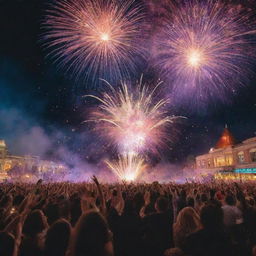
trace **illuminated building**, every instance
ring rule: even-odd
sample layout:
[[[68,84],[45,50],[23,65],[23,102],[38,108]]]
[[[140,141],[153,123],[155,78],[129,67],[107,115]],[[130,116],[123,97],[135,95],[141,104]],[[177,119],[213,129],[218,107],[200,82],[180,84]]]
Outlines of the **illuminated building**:
[[[7,148],[6,144],[4,140],[0,140],[0,181],[6,180],[13,176],[20,180],[25,180],[21,178],[29,179],[33,177],[36,179],[38,178],[42,178],[46,176],[57,175],[66,171],[67,167],[59,163],[51,161],[42,160],[37,156],[18,156],[10,155]]]
[[[6,157],[6,156],[8,153],[5,141],[4,140],[0,140],[0,157],[1,159]]]
[[[245,140],[238,144],[236,144],[234,138],[230,132],[227,127],[224,130],[222,135],[214,148],[211,148],[207,154],[201,155],[196,157],[196,168],[200,171],[214,174],[216,179],[243,179],[256,180],[256,137],[250,138]]]
[[[8,153],[5,141],[4,140],[0,140],[0,180],[6,179],[7,177],[6,169],[8,169],[10,167],[6,161],[5,162],[6,157],[8,154]]]

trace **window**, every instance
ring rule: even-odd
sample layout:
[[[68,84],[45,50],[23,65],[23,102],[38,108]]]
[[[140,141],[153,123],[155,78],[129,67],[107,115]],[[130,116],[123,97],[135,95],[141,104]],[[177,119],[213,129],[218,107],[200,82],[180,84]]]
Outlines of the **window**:
[[[244,163],[245,162],[244,153],[245,152],[241,151],[238,153],[238,162],[240,163]]]
[[[229,166],[233,165],[233,159],[232,155],[226,155],[226,165]]]
[[[225,159],[225,157],[223,156],[218,156],[220,157],[216,157],[215,167],[221,167],[226,166]]]
[[[256,148],[254,148],[249,151],[251,160],[252,162],[256,162]]]

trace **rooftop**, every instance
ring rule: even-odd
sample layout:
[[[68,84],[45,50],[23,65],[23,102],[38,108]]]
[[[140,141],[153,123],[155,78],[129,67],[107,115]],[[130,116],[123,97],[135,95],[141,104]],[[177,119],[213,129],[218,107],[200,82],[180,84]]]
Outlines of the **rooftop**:
[[[215,149],[220,149],[225,148],[229,146],[233,146],[235,144],[235,140],[233,136],[230,131],[229,131],[227,127],[226,126],[222,134],[215,147]]]

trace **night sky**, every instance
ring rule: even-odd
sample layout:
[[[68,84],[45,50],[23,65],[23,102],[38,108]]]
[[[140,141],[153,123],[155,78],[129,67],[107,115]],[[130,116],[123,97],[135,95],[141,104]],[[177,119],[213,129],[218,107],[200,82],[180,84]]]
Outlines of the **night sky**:
[[[0,19],[1,29],[0,52],[0,138],[5,139],[11,152],[17,154],[28,154],[39,155],[43,158],[49,158],[54,159],[59,157],[59,152],[64,150],[66,158],[73,154],[90,162],[96,162],[106,154],[104,145],[96,141],[96,137],[82,121],[86,118],[91,103],[85,103],[81,96],[89,92],[85,85],[78,84],[56,67],[52,60],[46,57],[47,51],[42,48],[40,42],[40,25],[47,1],[39,0],[0,0]],[[208,107],[203,107],[193,110],[193,107],[175,108],[171,110],[176,114],[186,116],[187,120],[178,125],[179,132],[175,134],[175,140],[161,155],[161,159],[167,159],[171,162],[183,162],[190,156],[205,153],[210,147],[214,146],[226,124],[228,125],[237,142],[256,135],[256,79],[252,76],[249,83],[235,95],[230,97],[230,102],[225,104],[221,103],[212,104]],[[145,67],[145,77],[153,76],[150,67]],[[254,71],[256,72],[256,63]]]

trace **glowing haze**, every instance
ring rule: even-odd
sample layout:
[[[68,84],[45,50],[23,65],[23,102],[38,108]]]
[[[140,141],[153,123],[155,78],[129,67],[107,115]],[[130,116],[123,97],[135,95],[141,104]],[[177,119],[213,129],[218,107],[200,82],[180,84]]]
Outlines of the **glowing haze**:
[[[76,78],[91,79],[90,81],[101,78],[108,78],[113,81],[127,78],[137,70],[138,58],[144,59],[145,53],[141,42],[143,27],[143,20],[144,16],[142,6],[133,0],[122,1],[116,0],[71,0],[73,1],[60,0],[53,3],[49,9],[42,25],[45,30],[43,40],[45,47],[49,49],[50,53],[62,68],[73,74]]]
[[[252,72],[252,63],[255,58],[255,36],[256,32],[255,19],[251,11],[244,8],[240,5],[225,4],[219,1],[214,1],[210,0],[206,1],[188,0],[171,5],[169,16],[163,23],[160,29],[161,33],[157,35],[156,44],[156,61],[159,68],[172,87],[174,98],[184,103],[188,98],[194,101],[203,101],[208,102],[209,97],[225,101],[226,96],[236,92],[239,87],[245,83],[246,79]]]

